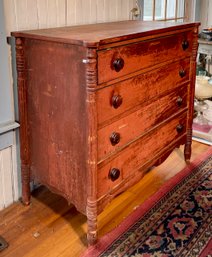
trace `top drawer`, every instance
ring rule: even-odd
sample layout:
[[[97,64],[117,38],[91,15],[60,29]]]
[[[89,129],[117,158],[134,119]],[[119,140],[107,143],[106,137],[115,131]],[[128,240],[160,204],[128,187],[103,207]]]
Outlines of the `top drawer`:
[[[144,41],[127,45],[112,48],[98,52],[98,84],[103,83],[108,81],[139,70],[151,66],[176,58],[180,58],[185,57],[191,54],[192,50],[192,33],[193,32],[189,31],[165,37],[157,38],[153,40]]]

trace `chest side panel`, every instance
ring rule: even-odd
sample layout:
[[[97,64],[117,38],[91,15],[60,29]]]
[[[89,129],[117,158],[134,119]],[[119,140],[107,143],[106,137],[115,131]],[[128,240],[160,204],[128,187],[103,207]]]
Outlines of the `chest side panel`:
[[[86,100],[85,77],[85,70],[82,61],[85,55],[85,51],[83,47],[68,45],[69,44],[56,43],[33,40],[26,40],[26,49],[28,76],[27,80],[28,84],[27,93],[27,98],[29,129],[28,127],[29,136],[31,167],[31,173],[34,178],[54,191],[61,194],[69,201],[75,204],[78,209],[84,212],[86,201]]]

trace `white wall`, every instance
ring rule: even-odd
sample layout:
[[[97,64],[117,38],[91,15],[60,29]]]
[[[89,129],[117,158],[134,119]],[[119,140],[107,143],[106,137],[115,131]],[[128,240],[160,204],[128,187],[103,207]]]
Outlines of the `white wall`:
[[[7,44],[5,26],[5,18],[3,10],[3,2],[0,0],[0,58],[1,56],[0,65],[0,210],[17,200],[20,194],[18,183],[20,182],[20,176],[18,179],[18,174],[21,174],[18,171],[17,159],[18,153],[17,154],[16,134],[17,133],[13,130],[19,126],[15,121],[14,109],[13,94],[12,80],[10,64],[11,64],[10,54],[10,49]]]
[[[133,7],[135,3],[135,0],[3,0],[4,2],[6,21],[6,28],[8,33],[13,30],[19,30],[32,29],[53,27],[70,25],[111,21],[125,20],[129,19],[130,15],[130,11]]]
[[[212,0],[201,0],[200,7],[200,17],[201,25],[201,29],[208,28],[209,26],[212,27]]]
[[[12,131],[8,131],[4,136],[0,134],[1,146],[4,144],[6,146],[0,152],[0,210],[8,206],[15,201],[17,201],[20,196],[21,191],[20,188],[20,169],[17,160],[17,153],[16,134]],[[18,171],[19,168],[19,173]]]
[[[2,2],[0,2],[0,54],[1,58],[0,65],[0,93],[1,91],[0,98],[0,127],[1,129],[4,125],[12,122],[14,118],[13,115],[13,110],[12,101],[13,103],[12,97],[12,93],[11,88],[7,86],[10,84],[9,77],[9,63],[7,51],[7,43],[5,39],[5,26],[3,8]]]
[[[30,29],[34,29],[81,24],[103,22],[110,21],[127,20],[131,17],[130,11],[134,6],[136,0],[0,0],[1,8],[3,2],[4,6],[5,27],[6,33],[2,39],[6,42],[6,35],[9,36],[11,31]],[[2,134],[0,129],[0,210],[11,204],[19,198],[21,193],[20,186],[20,168],[18,151],[19,153],[19,144],[16,143],[17,139],[15,132],[9,131],[6,136],[6,132]],[[8,90],[13,88],[12,84],[16,85],[16,78],[15,73],[12,74],[12,65],[10,65],[9,73],[6,79],[8,80],[7,87]],[[11,63],[11,52],[9,46],[7,46],[4,51],[6,50],[7,62]],[[5,62],[2,71],[5,75],[6,65],[6,60]],[[16,90],[14,90],[15,100],[16,102]],[[10,136],[9,141],[7,140],[8,135]],[[18,116],[13,113],[13,116]]]

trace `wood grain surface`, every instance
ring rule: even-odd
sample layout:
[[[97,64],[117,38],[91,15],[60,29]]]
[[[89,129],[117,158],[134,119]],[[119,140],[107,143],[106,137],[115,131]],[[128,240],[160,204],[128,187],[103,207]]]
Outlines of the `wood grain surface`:
[[[100,84],[108,81],[142,69],[149,67],[153,67],[156,65],[172,59],[180,58],[184,58],[190,56],[192,51],[192,31],[189,31],[177,34],[169,36],[157,38],[152,40],[143,41],[136,43],[113,48],[111,49],[103,50],[98,52],[98,80]],[[113,66],[113,62],[118,58],[122,59],[124,63],[123,67],[118,73]],[[189,42],[188,48],[184,50],[181,43],[185,40]]]
[[[158,125],[160,122],[170,118],[174,114],[186,109],[187,105],[187,87],[186,85],[177,90],[164,96],[155,101],[147,103],[147,101],[145,106],[139,108],[139,109],[124,117],[123,118],[109,124],[98,131],[98,158],[99,162],[103,159],[107,158],[107,156],[113,154],[118,151],[131,141],[142,136],[144,133]],[[116,145],[112,145],[110,139],[111,134],[115,132],[120,134],[120,142]],[[182,99],[182,104],[178,107],[177,101],[179,98]]]
[[[86,54],[85,49],[79,46],[72,46],[54,43],[29,40],[26,42],[27,56],[28,81],[27,96],[28,129],[30,132],[29,139],[31,162],[31,176],[41,183],[45,184],[55,192],[61,194],[70,202],[74,203],[77,208],[85,214],[85,209],[87,198],[86,179],[86,158],[87,152],[86,127],[87,116],[86,115],[86,94],[85,87],[81,86],[85,83],[85,76],[80,75],[85,73],[85,67],[81,61]]]
[[[196,26],[200,23],[182,23],[168,22],[128,21],[121,21],[119,22],[114,22],[94,24],[76,26],[34,30],[22,31],[13,32],[12,35],[16,37],[20,37],[35,38],[50,41],[62,42],[90,46],[97,46],[97,44],[103,45],[130,39],[133,39],[141,37],[154,35],[156,33],[164,33],[176,30],[192,28],[194,26]]]
[[[189,81],[190,69],[189,63],[191,59],[187,58],[176,62],[168,62],[160,66],[150,70],[142,70],[142,74],[130,74],[132,77],[115,83],[103,88],[97,91],[97,101],[98,123],[98,127],[101,128],[107,125],[113,121],[121,118],[134,110],[136,110],[142,106],[146,105],[146,102],[154,102],[154,100],[158,98],[158,95],[162,96],[167,94],[174,90],[179,90],[179,87]],[[116,109],[113,108],[111,104],[111,99],[113,95],[120,95],[123,100],[121,105]],[[186,73],[183,78],[179,76],[179,71],[184,69]]]

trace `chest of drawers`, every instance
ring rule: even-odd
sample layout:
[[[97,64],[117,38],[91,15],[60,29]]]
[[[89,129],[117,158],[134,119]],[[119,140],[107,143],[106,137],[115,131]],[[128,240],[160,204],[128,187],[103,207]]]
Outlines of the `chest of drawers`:
[[[197,23],[184,23],[184,24],[157,22],[126,21],[110,23],[19,32],[11,33],[16,39],[16,50],[19,100],[21,152],[22,186],[22,198],[25,205],[30,203],[30,179],[45,185],[52,191],[62,195],[82,213],[87,216],[88,230],[88,240],[90,244],[95,243],[97,236],[97,217],[114,197],[139,181],[152,166],[160,164],[170,153],[173,149],[181,144],[185,144],[185,161],[189,160],[191,153],[192,120],[198,25]]]

